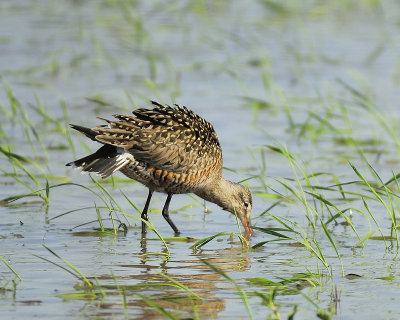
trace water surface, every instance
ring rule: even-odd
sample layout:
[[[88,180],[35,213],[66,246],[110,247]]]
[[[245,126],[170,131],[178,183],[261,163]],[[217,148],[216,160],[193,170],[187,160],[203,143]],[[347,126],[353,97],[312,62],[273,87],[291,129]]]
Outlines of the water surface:
[[[100,191],[88,176],[66,167],[65,163],[99,146],[72,132],[72,147],[68,141],[67,123],[97,126],[96,116],[106,117],[117,112],[129,114],[133,108],[147,106],[149,99],[186,105],[213,123],[222,144],[224,156],[227,177],[235,181],[253,177],[248,183],[253,193],[253,223],[261,228],[283,228],[270,214],[291,222],[321,248],[332,275],[306,247],[295,241],[270,242],[254,250],[243,249],[237,237],[219,237],[198,250],[191,249],[193,242],[168,241],[169,259],[165,259],[166,249],[153,233],[143,242],[138,220],[113,213],[130,228],[113,236],[76,233],[99,227],[95,206],[105,206],[101,199],[82,187],[69,185],[51,188],[48,207],[40,198],[26,198],[0,206],[0,254],[21,277],[22,282],[2,263],[0,315],[9,319],[35,317],[54,319],[160,319],[167,318],[137,295],[142,295],[180,319],[240,319],[251,318],[239,290],[245,291],[253,319],[264,318],[272,312],[254,292],[269,294],[272,287],[248,279],[261,278],[277,282],[307,273],[309,282],[300,280],[287,284],[287,290],[278,290],[275,303],[283,319],[297,306],[296,319],[316,319],[317,310],[334,307],[333,319],[396,319],[398,306],[398,264],[396,243],[369,239],[361,246],[355,233],[342,217],[327,225],[330,238],[318,222],[329,220],[331,212],[318,200],[307,194],[307,203],[319,213],[314,229],[307,216],[307,209],[278,180],[297,186],[290,162],[283,155],[268,149],[265,145],[286,146],[308,173],[324,173],[311,180],[326,188],[340,182],[360,180],[347,161],[351,161],[370,180],[377,180],[368,168],[365,158],[385,182],[397,173],[399,163],[398,124],[399,59],[397,55],[399,10],[396,1],[326,2],[302,1],[283,5],[274,1],[178,1],[166,3],[162,1],[3,1],[0,5],[0,75],[4,89],[0,91],[0,145],[12,146],[11,151],[34,161],[37,165],[22,162],[42,186],[72,182]],[[184,237],[199,239],[224,231],[238,233],[235,218],[211,203],[205,211],[202,199],[182,195],[173,197],[171,216]],[[345,211],[361,238],[381,235],[363,203],[363,197],[385,235],[389,235],[392,219],[366,186],[350,184],[344,189],[357,193],[344,200],[338,191],[320,190],[334,205]],[[5,155],[0,157],[0,199],[37,190],[39,186]],[[121,189],[140,210],[148,192],[139,183],[117,180],[103,184],[125,213],[138,214],[124,198]],[[72,270],[46,247],[73,265],[90,280],[102,288],[94,299],[67,299],[66,294],[89,293],[80,287],[83,282],[66,270]],[[158,194],[152,200],[150,218],[162,237],[174,235],[159,213],[166,196]],[[176,287],[150,285],[170,283],[160,275],[165,274],[200,296],[201,300]],[[258,230],[251,241],[251,245],[276,238]],[[203,260],[220,269],[233,280],[234,284],[207,266]],[[112,226],[107,209],[100,209],[105,227]],[[394,215],[398,219],[397,190],[394,186]],[[263,215],[259,216],[279,199],[283,200]],[[10,91],[21,106],[12,105]],[[69,210],[79,210],[74,212],[55,218]]]

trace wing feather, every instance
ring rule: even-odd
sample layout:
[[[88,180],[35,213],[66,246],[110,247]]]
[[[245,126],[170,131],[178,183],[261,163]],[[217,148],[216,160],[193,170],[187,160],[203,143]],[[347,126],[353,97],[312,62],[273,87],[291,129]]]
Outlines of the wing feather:
[[[222,167],[222,158],[219,141],[212,125],[186,107],[177,106],[171,107],[152,102],[156,106],[152,109],[138,109],[132,112],[135,116],[113,115],[117,120],[113,121],[102,119],[107,122],[108,126],[99,126],[92,129],[96,134],[95,139],[100,142],[122,148],[134,156],[135,160],[142,161],[155,168],[178,173],[188,171],[200,165],[204,166],[209,162],[211,167]]]

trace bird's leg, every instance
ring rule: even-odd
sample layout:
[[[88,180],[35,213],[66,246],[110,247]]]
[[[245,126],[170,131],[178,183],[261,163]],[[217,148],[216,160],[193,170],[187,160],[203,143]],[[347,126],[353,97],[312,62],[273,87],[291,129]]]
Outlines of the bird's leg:
[[[165,204],[162,211],[162,214],[165,219],[171,227],[174,230],[175,234],[179,234],[179,230],[178,229],[170,218],[169,215],[169,206],[172,196],[173,195],[169,193],[166,200]]]
[[[143,210],[141,216],[142,219],[148,221],[148,216],[147,214],[151,198],[152,198],[153,191],[149,189],[149,191],[147,199]],[[146,230],[147,226],[145,222],[143,220],[142,222],[142,235],[143,235],[147,232]]]

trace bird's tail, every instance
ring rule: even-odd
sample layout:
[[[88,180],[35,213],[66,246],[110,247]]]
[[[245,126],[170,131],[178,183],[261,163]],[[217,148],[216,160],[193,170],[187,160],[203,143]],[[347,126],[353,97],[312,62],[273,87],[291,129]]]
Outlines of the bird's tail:
[[[99,149],[94,153],[85,157],[72,162],[66,164],[66,166],[70,166],[81,169],[84,172],[90,172],[95,173],[99,175],[103,178],[106,178],[115,172],[122,168],[134,159],[132,155],[121,148],[116,147],[111,145],[105,144]],[[92,130],[91,129],[79,126],[71,125],[71,127],[83,133],[88,137],[94,141],[97,133]]]

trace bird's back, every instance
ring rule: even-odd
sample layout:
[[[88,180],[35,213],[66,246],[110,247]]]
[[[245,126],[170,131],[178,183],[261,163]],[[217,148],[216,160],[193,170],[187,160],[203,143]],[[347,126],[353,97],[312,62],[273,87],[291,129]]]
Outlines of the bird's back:
[[[222,155],[218,138],[212,125],[186,107],[177,106],[171,107],[152,102],[156,106],[152,109],[138,109],[133,112],[134,116],[112,115],[118,120],[112,121],[103,119],[109,124],[105,126],[99,126],[92,129],[96,140],[105,144],[114,146],[128,155],[132,155],[132,159],[119,170],[124,174],[158,191],[178,193],[192,192],[215,176],[220,174],[222,169]]]

